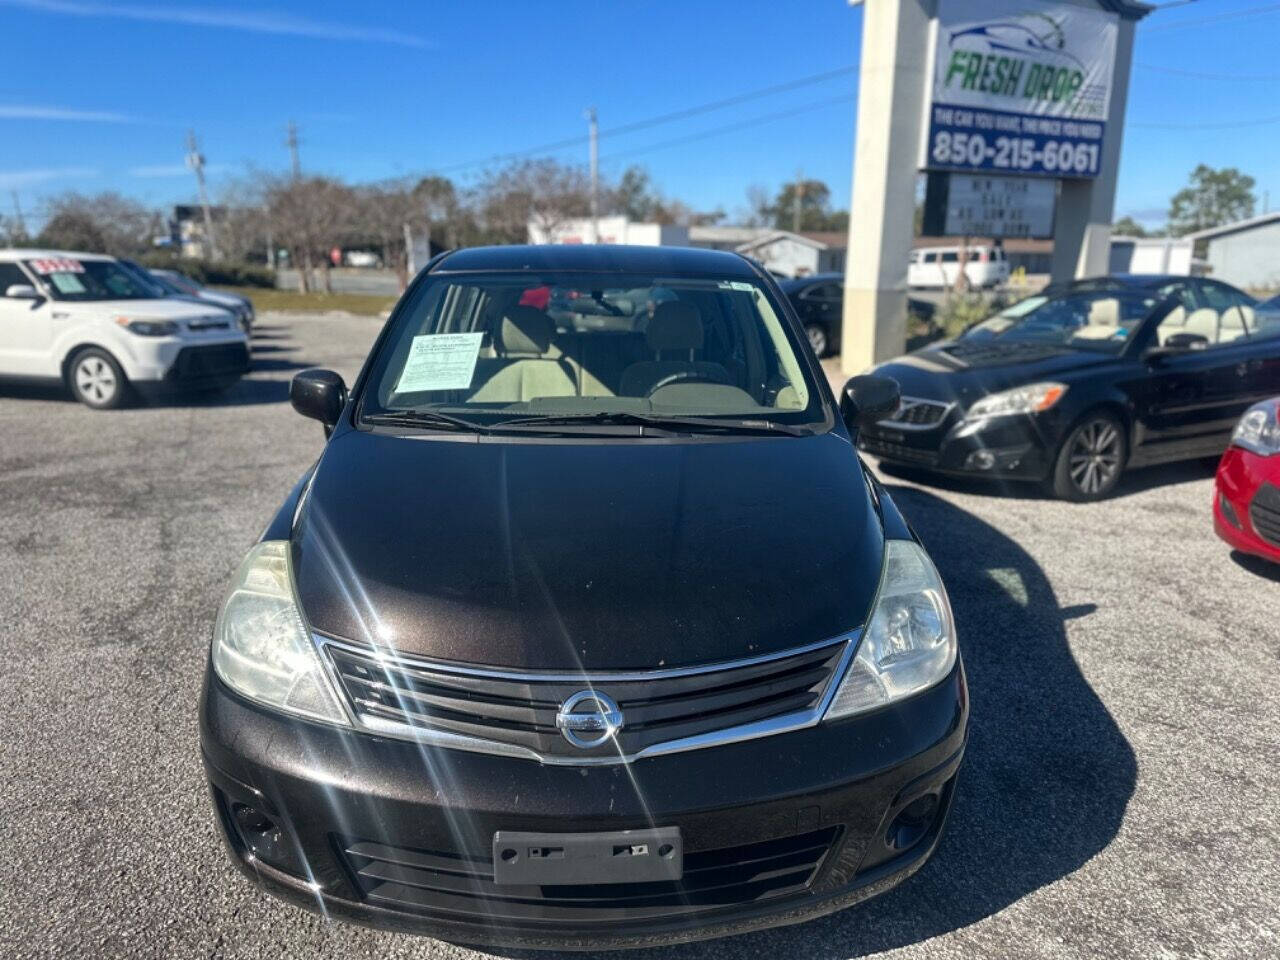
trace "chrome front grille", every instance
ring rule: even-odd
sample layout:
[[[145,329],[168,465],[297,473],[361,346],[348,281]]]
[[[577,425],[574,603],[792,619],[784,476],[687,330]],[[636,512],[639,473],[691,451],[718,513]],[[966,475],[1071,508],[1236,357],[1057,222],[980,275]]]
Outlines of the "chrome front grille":
[[[432,741],[445,746],[566,764],[610,763],[708,746],[797,729],[817,722],[834,692],[835,680],[855,647],[856,636],[847,636],[766,656],[692,668],[636,673],[515,673],[434,662],[349,643],[320,639],[325,655],[359,725],[373,732]],[[614,736],[595,746],[579,746],[562,733],[556,719],[566,701],[585,690],[606,696],[618,707],[622,723]]]
[[[953,404],[905,396],[901,400],[899,409],[891,419],[880,421],[880,425],[900,429],[928,429],[941,423]]]

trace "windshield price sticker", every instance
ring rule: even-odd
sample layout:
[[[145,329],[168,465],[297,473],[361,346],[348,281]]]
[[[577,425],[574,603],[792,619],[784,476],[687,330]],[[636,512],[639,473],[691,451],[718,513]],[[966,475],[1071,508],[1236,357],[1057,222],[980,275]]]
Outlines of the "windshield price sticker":
[[[38,273],[45,275],[57,273],[84,273],[84,267],[79,261],[68,258],[43,258],[30,261],[31,267]]]
[[[484,333],[453,333],[415,336],[395,389],[399,393],[439,390],[466,389],[470,387]]]
[[[984,170],[1067,178],[1091,178],[1100,173],[1101,151],[1109,108],[1119,21],[1117,15],[1064,3],[1040,4],[1030,11],[1022,0],[939,0],[932,94],[926,121],[923,166],[933,169]]]

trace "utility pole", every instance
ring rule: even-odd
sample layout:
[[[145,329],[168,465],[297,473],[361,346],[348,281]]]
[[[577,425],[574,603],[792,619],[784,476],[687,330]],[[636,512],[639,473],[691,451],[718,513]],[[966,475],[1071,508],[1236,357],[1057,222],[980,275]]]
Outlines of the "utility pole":
[[[599,243],[598,174],[598,132],[597,109],[593,106],[586,110],[586,117],[589,122],[589,145],[590,185],[590,211],[592,223],[592,243]]]
[[[188,151],[186,159],[187,166],[194,172],[197,181],[199,201],[202,209],[205,232],[208,243],[208,253],[212,259],[220,259],[207,192],[204,174],[205,158],[200,152],[197,139],[194,130],[189,130],[186,143]]]
[[[299,154],[299,142],[296,123],[291,120],[287,126],[287,135],[285,143],[290,152],[292,178],[295,182],[301,178],[301,172]]]
[[[802,221],[802,209],[804,189],[803,172],[798,169],[797,172],[795,186],[793,192],[792,233],[799,233]]]
[[[16,237],[27,237],[25,224],[17,190],[16,189],[11,191],[14,213]]]

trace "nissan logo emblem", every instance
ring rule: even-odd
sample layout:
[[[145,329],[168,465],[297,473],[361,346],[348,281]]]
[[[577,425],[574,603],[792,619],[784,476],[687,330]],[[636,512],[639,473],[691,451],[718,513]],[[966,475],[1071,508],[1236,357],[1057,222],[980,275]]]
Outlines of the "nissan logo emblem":
[[[556,726],[567,741],[577,747],[586,749],[600,746],[612,739],[623,725],[623,716],[617,704],[605,694],[588,689],[572,695],[561,704],[556,717]]]

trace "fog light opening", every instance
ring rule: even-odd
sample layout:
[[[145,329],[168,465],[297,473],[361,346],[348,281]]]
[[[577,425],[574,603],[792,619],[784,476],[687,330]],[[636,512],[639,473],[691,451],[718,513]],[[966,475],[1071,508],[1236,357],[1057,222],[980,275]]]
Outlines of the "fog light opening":
[[[936,793],[929,793],[915,799],[900,811],[891,824],[885,836],[885,844],[892,849],[902,851],[912,846],[925,836],[933,825],[940,809],[940,796]]]
[[[988,450],[980,450],[970,453],[966,461],[966,468],[984,471],[992,470],[996,464],[996,458],[995,454]]]
[[[232,805],[232,810],[239,828],[247,841],[252,837],[264,835],[275,829],[275,824],[270,818],[253,807],[242,803],[236,803]]]
[[[1243,529],[1240,521],[1234,509],[1223,493],[1219,492],[1219,504],[1220,510],[1224,518],[1233,526],[1238,529]]]

